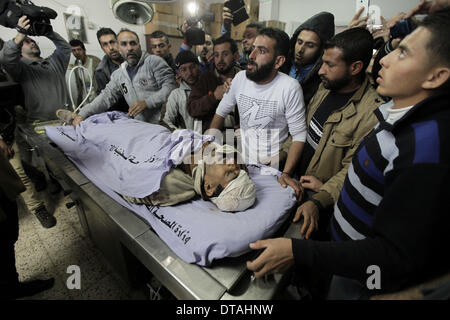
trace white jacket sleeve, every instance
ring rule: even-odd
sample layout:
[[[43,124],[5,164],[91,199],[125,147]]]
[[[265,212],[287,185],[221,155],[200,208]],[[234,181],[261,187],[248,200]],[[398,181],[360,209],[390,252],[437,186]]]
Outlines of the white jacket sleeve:
[[[302,89],[299,83],[297,81],[294,86],[289,90],[287,90],[287,97],[285,114],[290,134],[292,135],[293,141],[305,142],[306,138],[307,130],[305,114],[305,109]]]

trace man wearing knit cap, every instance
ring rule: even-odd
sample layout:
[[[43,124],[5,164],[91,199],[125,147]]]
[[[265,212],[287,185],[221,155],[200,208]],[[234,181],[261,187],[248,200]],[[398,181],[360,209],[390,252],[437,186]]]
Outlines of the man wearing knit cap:
[[[163,112],[163,121],[171,130],[182,129],[190,129],[200,133],[202,132],[202,128],[201,121],[190,116],[186,107],[187,100],[192,90],[192,88],[198,81],[200,73],[200,64],[196,56],[190,51],[181,51],[177,56],[175,60],[175,65],[177,72],[181,79],[180,86],[172,91],[165,106],[165,112]]]
[[[335,27],[333,14],[326,12],[320,12],[307,20],[296,29],[291,39],[290,46],[290,59],[288,60],[292,65],[288,74],[299,81],[302,87],[304,96],[305,104],[307,106],[311,98],[315,93],[320,83],[320,79],[317,72],[320,67],[320,58],[323,52],[323,46],[327,40],[334,36],[334,31]]]

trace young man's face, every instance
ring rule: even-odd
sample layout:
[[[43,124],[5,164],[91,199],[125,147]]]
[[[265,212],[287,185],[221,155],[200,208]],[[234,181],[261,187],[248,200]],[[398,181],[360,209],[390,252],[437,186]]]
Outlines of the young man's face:
[[[420,27],[402,40],[398,48],[380,60],[382,67],[379,72],[379,76],[376,80],[379,85],[376,91],[380,94],[394,99],[408,99],[413,98],[424,92],[423,84],[426,80],[428,74],[432,67],[432,59],[427,51],[426,46],[431,37],[430,30]],[[421,100],[415,102],[411,100],[413,105]]]
[[[233,68],[236,63],[237,57],[237,53],[232,54],[230,43],[226,42],[225,43],[219,44],[214,46],[214,61],[216,69],[219,74],[226,74]]]
[[[151,50],[152,54],[156,55],[162,58],[163,58],[167,57],[170,53],[170,44],[165,41],[165,38],[161,37],[163,38],[151,38],[150,40]]]
[[[297,37],[297,41],[295,45],[295,49],[294,62],[297,67],[299,67],[314,63],[317,57],[320,46],[320,39],[316,33],[312,31],[308,30],[302,30]]]
[[[73,46],[72,48],[72,52],[74,56],[77,60],[85,61],[86,57],[86,51],[80,46]]]
[[[100,36],[98,40],[103,51],[110,59],[115,60],[121,60],[122,58],[119,51],[118,43],[116,37],[112,34],[108,34],[106,35]]]
[[[251,27],[247,27],[249,28],[246,28],[243,34],[243,38],[242,43],[243,47],[243,51],[248,53],[251,52],[252,48],[258,32],[257,33],[257,28]]]
[[[142,55],[142,53],[140,45],[139,40],[133,33],[124,31],[126,32],[119,33],[118,38],[119,46],[119,50],[123,58],[127,61],[129,65],[133,66],[138,63]]]
[[[276,43],[275,39],[270,38],[264,35],[258,35],[255,40],[253,45],[253,49],[250,54],[246,72],[247,78],[255,82],[261,82],[265,80],[274,72],[276,63],[275,48]]]
[[[198,64],[196,63],[191,62],[183,64],[178,68],[178,72],[182,80],[186,82],[187,84],[191,86],[195,84],[198,80],[199,79],[200,69]]]
[[[334,47],[325,50],[323,56],[323,63],[318,73],[320,77],[325,88],[333,91],[337,91],[347,85],[351,80],[350,68],[343,59],[343,52],[341,48]]]

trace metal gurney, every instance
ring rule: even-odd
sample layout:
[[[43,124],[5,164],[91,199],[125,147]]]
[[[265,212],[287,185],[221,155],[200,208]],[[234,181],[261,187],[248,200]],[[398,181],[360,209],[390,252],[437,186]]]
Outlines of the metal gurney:
[[[154,276],[178,299],[269,299],[273,297],[281,281],[281,276],[273,276],[263,280],[252,280],[251,275],[245,267],[245,261],[252,258],[255,253],[249,253],[237,258],[227,258],[216,261],[209,267],[201,267],[197,265],[187,263],[178,257],[156,234],[151,227],[132,212],[121,206],[104,193],[88,180],[45,135],[36,133],[31,126],[19,126],[20,133],[45,162],[50,172],[61,184],[76,205],[80,221],[84,229],[122,279],[131,286],[137,286],[141,280],[137,271],[141,265]],[[290,225],[288,229],[279,231],[288,236],[293,236],[298,230],[298,226]]]

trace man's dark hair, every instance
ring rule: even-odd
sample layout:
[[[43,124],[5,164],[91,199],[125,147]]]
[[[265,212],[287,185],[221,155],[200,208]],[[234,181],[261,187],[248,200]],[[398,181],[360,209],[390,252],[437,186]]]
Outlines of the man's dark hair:
[[[430,61],[435,61],[435,63],[442,64],[446,66],[450,66],[450,42],[449,38],[450,26],[450,7],[446,7],[429,15],[418,25],[425,28],[431,33],[431,37],[426,45],[426,49],[429,54]],[[447,93],[450,88],[450,78],[438,89]]]
[[[122,28],[117,35],[117,38],[121,33],[126,32],[128,32],[134,34],[138,40],[138,42],[140,41],[139,38],[138,34],[135,32],[127,28]]]
[[[283,31],[279,29],[275,28],[262,28],[258,33],[258,35],[263,35],[275,40],[275,56],[283,56],[287,58],[288,58],[288,56],[290,44],[289,36]]]
[[[149,35],[150,39],[164,38],[164,41],[167,43],[169,43],[169,39],[166,33],[162,32],[164,31],[156,30],[158,31],[155,31]]]
[[[247,23],[246,28],[255,28],[257,29],[257,33],[258,32],[264,28],[265,27],[261,24],[253,22],[252,22],[248,24]]]
[[[0,50],[3,48],[4,44],[4,40],[0,38]]]
[[[217,44],[218,45],[225,43],[229,43],[230,45],[230,49],[233,54],[237,52],[238,52],[238,47],[235,40],[234,40],[229,37],[224,35],[214,40],[213,39],[214,48]]]
[[[72,47],[79,47],[77,46],[81,47],[85,52],[86,50],[84,44],[84,43],[77,39],[72,39],[74,40],[70,40],[70,42],[69,42]]]
[[[450,43],[449,39],[450,29],[450,7],[437,11],[425,17],[423,21],[419,25],[429,30],[431,34],[431,38],[426,45],[426,49],[430,55],[430,60],[439,62],[447,66],[450,66]]]
[[[117,36],[115,32],[112,29],[108,28],[101,28],[97,31],[96,35],[99,42],[101,41],[99,40],[101,36],[112,34],[116,39],[117,37]]]
[[[332,48],[340,48],[343,52],[342,58],[348,66],[357,61],[362,61],[363,67],[361,74],[365,74],[366,69],[369,64],[373,54],[373,38],[370,32],[363,28],[351,28],[336,35],[325,43],[324,50]]]

